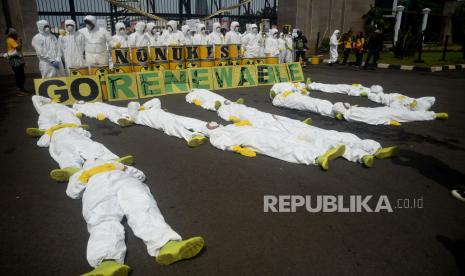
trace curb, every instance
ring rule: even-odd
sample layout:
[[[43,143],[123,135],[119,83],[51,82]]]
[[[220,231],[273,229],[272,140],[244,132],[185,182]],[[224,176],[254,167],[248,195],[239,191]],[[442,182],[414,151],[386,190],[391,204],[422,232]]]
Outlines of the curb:
[[[402,65],[391,64],[379,63],[376,68],[389,69],[393,69],[409,71],[414,71],[433,72],[437,72],[445,70],[465,69],[465,64],[448,65],[440,66],[424,67],[424,66]],[[329,63],[329,59],[325,59],[324,58],[323,63]],[[364,63],[363,61],[362,66]]]

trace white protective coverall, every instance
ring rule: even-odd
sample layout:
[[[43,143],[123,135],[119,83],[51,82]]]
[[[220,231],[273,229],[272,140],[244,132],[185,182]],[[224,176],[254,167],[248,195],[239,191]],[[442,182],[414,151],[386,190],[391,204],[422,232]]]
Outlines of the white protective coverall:
[[[153,22],[148,22],[146,26],[146,31],[145,33],[149,40],[149,46],[161,46],[159,39],[159,37],[156,30],[156,24]]]
[[[85,44],[85,40],[84,36],[80,33],[76,31],[75,21],[71,20],[65,20],[65,24],[67,33],[65,36],[60,36],[58,40],[62,54],[69,75],[69,68],[72,67],[77,68],[87,66],[84,58]]]
[[[280,33],[278,40],[278,47],[280,51],[279,56],[279,63],[285,63],[286,61],[287,50],[286,45],[286,41],[283,33]]]
[[[193,89],[193,90],[189,92],[186,96],[186,100],[188,103],[192,103],[198,106],[200,106],[204,109],[212,111],[216,111],[215,106],[215,102],[218,101],[222,103],[227,100],[226,99],[220,95],[205,89]]]
[[[270,36],[266,38],[264,52],[266,56],[277,57],[279,57],[281,51],[280,48],[278,36],[278,30],[274,28],[270,30]]]
[[[241,35],[239,31],[240,27],[240,25],[237,21],[233,21],[230,26],[230,31],[227,32],[225,36],[225,44],[241,44]]]
[[[203,24],[198,24],[197,29],[198,30],[196,34],[194,35],[193,40],[193,44],[196,45],[206,45],[211,44],[209,37],[206,33],[206,26]]]
[[[435,97],[429,97],[413,98],[397,93],[383,93],[383,88],[378,85],[374,85],[370,87],[370,91],[368,94],[368,99],[375,102],[388,106],[392,108],[397,108],[410,110],[415,111],[425,111],[429,110],[434,105],[435,101]]]
[[[269,156],[274,158],[293,163],[311,165],[317,165],[316,159],[324,154],[330,148],[326,148],[322,145],[316,145],[314,141],[309,141],[292,134],[268,128],[257,127],[252,125],[236,126],[236,124],[231,124],[226,126],[221,126],[211,131],[210,136],[210,143],[215,147],[222,150],[235,151],[234,146],[246,147],[251,149],[257,153]]]
[[[166,46],[175,45],[182,45],[184,38],[184,36],[182,32],[177,29],[178,22],[171,20],[167,22],[167,31],[162,34],[161,40],[162,44]]]
[[[213,22],[213,31],[208,35],[210,43],[214,45],[219,45],[224,44],[225,40],[224,41],[224,37],[221,32],[221,25],[219,22],[215,22],[214,24]]]
[[[327,84],[315,82],[311,82],[308,86],[308,89],[319,91],[327,93],[334,93],[345,94],[351,96],[367,96],[370,91],[370,88],[362,86],[363,85],[357,84]]]
[[[207,127],[207,122],[192,118],[182,116],[167,112],[162,109],[160,100],[157,97],[143,104],[145,110],[139,110],[141,105],[137,102],[131,102],[128,106],[130,117],[137,124],[144,125],[162,131],[169,136],[173,136],[190,141],[194,136],[199,135],[208,136],[210,131]]]
[[[361,122],[372,125],[392,125],[393,121],[402,123],[403,122],[423,121],[434,120],[436,119],[436,113],[431,111],[413,111],[395,108],[385,107],[368,108],[364,107],[350,106],[350,104],[338,102],[333,105],[333,112],[341,113],[343,115],[344,119],[350,122]]]
[[[118,121],[120,118],[129,119],[128,107],[121,107],[108,104],[100,102],[88,102],[80,101],[73,104],[73,109],[77,112],[81,113],[88,117],[95,118],[101,120],[108,118],[112,123],[119,124]]]
[[[286,48],[285,63],[289,63],[294,62],[294,54],[293,39],[291,34],[285,34],[284,37],[285,42],[286,42],[285,46]]]
[[[308,111],[320,114],[321,115],[335,118],[335,116],[333,113],[333,105],[330,101],[316,98],[314,98],[308,95],[304,95],[300,93],[280,93],[273,98],[272,103],[275,106],[304,111]]]
[[[181,30],[184,36],[183,43],[183,45],[193,45],[193,32],[188,25],[183,25],[181,28]]]
[[[86,162],[80,171],[71,176],[65,193],[71,198],[78,199],[82,197],[83,214],[90,235],[87,247],[87,261],[93,267],[97,267],[104,260],[113,260],[123,264],[126,252],[124,225],[120,223],[125,216],[128,224],[135,235],[144,241],[150,256],[157,256],[159,251],[169,240],[181,240],[180,235],[175,232],[165,221],[149,188],[143,183],[145,176],[143,172],[131,166],[125,166],[121,163],[98,160],[94,162]],[[80,177],[85,171],[103,164],[114,164],[114,169],[103,171],[92,176],[87,179]]]
[[[115,24],[115,35],[113,35],[112,40],[111,46],[115,48],[126,47],[128,47],[128,37],[126,33],[126,27],[124,23],[120,22],[119,22]]]
[[[86,42],[85,47],[85,55],[86,61],[89,66],[102,65],[108,65],[109,61],[108,46],[111,46],[112,36],[104,29],[97,26],[97,19],[91,15],[87,15],[84,19],[86,26],[78,31],[83,34]]]
[[[74,124],[80,126],[82,121],[76,116],[77,112],[70,108],[65,105],[53,102],[50,98],[42,97],[44,96],[34,95],[32,98],[33,105],[35,109],[39,115],[38,124],[38,128],[42,130],[46,130],[56,125],[61,124]]]
[[[339,30],[335,30],[331,37],[330,38],[329,44],[330,50],[330,59],[329,63],[336,63],[338,58],[338,52],[337,50],[339,42],[338,37],[338,36],[340,32]]]
[[[150,44],[150,40],[146,33],[145,34],[146,26],[145,22],[140,21],[136,23],[135,28],[135,32],[129,35],[128,40],[128,45],[131,47],[140,47],[147,46]]]
[[[36,22],[39,33],[34,36],[31,43],[36,53],[39,60],[39,69],[41,73],[42,78],[64,76],[64,72],[63,65],[61,61],[61,52],[56,38],[50,31],[50,26],[46,20],[40,20]]]
[[[257,126],[263,128],[268,128],[282,132],[286,132],[291,133],[301,138],[306,141],[318,141],[315,145],[322,145],[322,149],[342,144],[346,145],[346,149],[343,157],[348,160],[354,162],[361,162],[362,158],[367,155],[373,155],[381,146],[378,142],[367,139],[363,140],[353,134],[344,132],[340,132],[332,130],[327,130],[312,126],[302,122],[282,116],[279,116],[260,111],[254,108],[231,102],[219,95],[210,91],[202,89],[203,90],[195,90],[186,95],[186,101],[192,102],[192,99],[201,99],[201,107],[210,110],[215,110],[207,107],[214,106],[214,101],[220,101],[222,104],[218,110],[218,115],[226,121],[231,121],[231,116],[235,117],[241,120],[246,120],[251,122],[253,126]],[[190,100],[187,99],[190,94]]]
[[[263,53],[262,40],[261,34],[258,33],[258,28],[256,24],[251,24],[251,32],[242,37],[242,46],[244,50],[244,57],[247,58],[254,58],[261,57]]]

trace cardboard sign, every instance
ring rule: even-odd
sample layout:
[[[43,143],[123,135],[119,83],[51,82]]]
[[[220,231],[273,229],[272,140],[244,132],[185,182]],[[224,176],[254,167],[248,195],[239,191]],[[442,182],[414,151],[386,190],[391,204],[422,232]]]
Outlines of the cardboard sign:
[[[203,89],[212,90],[214,85],[213,86],[212,73],[212,68],[208,68],[207,67],[203,68],[192,68],[188,70],[189,74],[189,81],[193,90],[195,88],[199,89]]]
[[[53,99],[55,99],[64,104],[71,105],[75,102],[80,100],[90,102],[97,101],[101,101],[102,95],[101,96],[100,82],[98,76],[71,76],[69,77],[50,78],[40,79],[35,79],[34,82],[36,94]]]
[[[258,82],[257,77],[256,69],[255,65],[243,65],[239,66],[236,66],[234,75],[233,79],[234,85],[235,85],[239,88],[246,87],[251,87],[256,86]]]
[[[190,91],[190,89],[188,77],[188,71],[186,70],[166,70],[162,71],[164,74],[164,81],[165,93],[167,94],[182,93]]]
[[[286,64],[288,69],[290,80],[293,82],[304,82],[305,80],[302,69],[301,64],[297,62],[293,63],[288,63]]]
[[[274,65],[275,76],[276,78],[276,82],[289,82],[290,80],[288,72],[287,65],[285,64],[276,64],[278,65]]]
[[[139,98],[147,98],[155,96],[159,96],[164,94],[164,82],[163,73],[160,71],[151,71],[147,72],[137,73],[137,78],[138,92]]]
[[[110,101],[127,100],[138,99],[138,92],[137,88],[136,75],[132,73],[128,74],[111,74],[107,75],[107,79],[106,80],[107,84],[108,96],[108,100]]]
[[[270,85],[275,83],[276,79],[273,65],[268,65],[265,64],[261,65],[256,65],[257,71],[257,77],[258,85]]]
[[[213,86],[215,90],[221,89],[225,89],[236,88],[237,86],[234,82],[234,76],[235,66],[226,66],[222,67],[212,67],[212,72]]]

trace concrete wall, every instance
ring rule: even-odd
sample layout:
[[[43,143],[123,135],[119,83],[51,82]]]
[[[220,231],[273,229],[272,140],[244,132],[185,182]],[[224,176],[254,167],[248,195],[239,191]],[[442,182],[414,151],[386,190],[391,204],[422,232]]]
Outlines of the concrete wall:
[[[38,73],[38,62],[31,44],[32,37],[37,33],[36,22],[38,19],[36,1],[30,0],[7,0],[12,25],[18,32],[19,37],[21,37],[23,41],[23,53],[25,57],[26,65],[26,73]],[[3,14],[4,8],[0,1],[0,9],[2,13],[0,17],[0,53],[6,52],[6,47],[5,43],[6,39],[5,33],[7,26]],[[5,58],[1,57],[0,60],[0,75],[12,74],[11,68]]]
[[[281,1],[278,10],[278,27],[280,28],[285,24],[289,24],[302,30],[309,41],[308,47],[314,50],[318,31],[320,34],[320,43],[322,38],[330,36],[336,28],[343,32],[350,30],[351,28],[354,32],[363,31],[363,21],[362,16],[369,10],[371,5],[374,5],[374,0],[292,0],[288,1]]]

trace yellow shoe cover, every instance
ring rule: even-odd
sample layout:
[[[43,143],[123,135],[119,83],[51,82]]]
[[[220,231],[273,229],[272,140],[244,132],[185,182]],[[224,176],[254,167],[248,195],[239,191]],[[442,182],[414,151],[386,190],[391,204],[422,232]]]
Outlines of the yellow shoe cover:
[[[26,131],[27,134],[32,137],[39,137],[43,135],[44,133],[45,135],[46,130],[44,130],[36,128],[27,128]]]
[[[100,122],[101,121],[105,120],[105,115],[101,113],[97,114],[97,118]]]
[[[342,114],[341,113],[337,113],[335,117],[337,118],[335,119],[341,120],[345,119],[344,118]]]
[[[89,272],[82,275],[83,276],[127,276],[130,270],[130,267],[124,264],[121,264],[114,261],[103,261],[100,265],[93,270]]]
[[[372,167],[372,166],[374,162],[374,156],[372,155],[366,155],[362,157],[362,163],[365,167],[369,168]]]
[[[236,145],[232,147],[232,151],[240,154],[247,157],[256,157],[256,152],[252,149],[247,147],[243,147]]]
[[[269,95],[271,99],[275,99],[273,98],[277,95],[276,94],[274,91],[270,91]]]
[[[194,237],[187,240],[181,241],[170,241],[165,244],[160,250],[158,255],[156,258],[156,262],[162,265],[169,265],[178,261],[191,258],[195,256],[203,249],[204,245],[204,239],[201,237]]]
[[[330,161],[343,155],[345,151],[345,145],[338,145],[340,146],[336,146],[330,149],[322,156],[318,157],[317,162],[320,167],[324,170],[328,170],[329,168],[329,161]]]
[[[233,124],[238,127],[245,126],[252,126],[252,123],[248,120],[242,120]]]
[[[133,125],[133,121],[129,119],[125,118],[121,118],[117,120],[118,124],[122,127],[127,127]]]
[[[390,147],[382,148],[377,150],[374,155],[376,158],[381,159],[388,158],[393,156],[397,153],[398,149],[398,147],[396,146],[392,146]]]
[[[76,114],[75,112],[75,116],[79,118],[82,118],[82,113],[81,112],[77,112]]]
[[[197,147],[201,145],[206,142],[207,138],[205,136],[201,135],[194,135],[188,142],[188,146],[191,147]]]
[[[436,119],[448,119],[448,113],[436,113],[435,115]]]
[[[389,125],[394,126],[401,126],[401,123],[397,122],[399,121],[394,120],[390,120],[389,123]]]
[[[59,169],[55,169],[50,172],[50,177],[56,181],[60,182],[64,182],[68,181],[71,176],[80,170],[80,168],[74,167],[69,167],[67,168]]]
[[[312,124],[312,120],[309,116],[309,118],[307,118],[304,120],[302,122],[308,125],[311,125]]]
[[[143,105],[141,105],[138,110],[140,111],[144,111],[145,110],[145,106]]]
[[[215,107],[214,105],[216,111],[217,110],[221,107],[221,102],[219,101],[215,101]]]
[[[311,83],[311,78],[307,78],[306,83],[307,88]]]
[[[130,155],[129,155],[122,157],[115,160],[115,161],[123,164],[126,165],[130,166],[130,165],[134,164],[135,160],[134,156]]]
[[[239,104],[244,104],[245,102],[246,101],[242,98],[240,98],[236,100],[236,103]]]
[[[199,106],[203,105],[201,104],[203,103],[199,100],[198,99],[194,99],[193,101],[194,105]]]
[[[363,97],[367,97],[368,95],[368,93],[367,92],[364,92],[360,93],[360,96]]]

